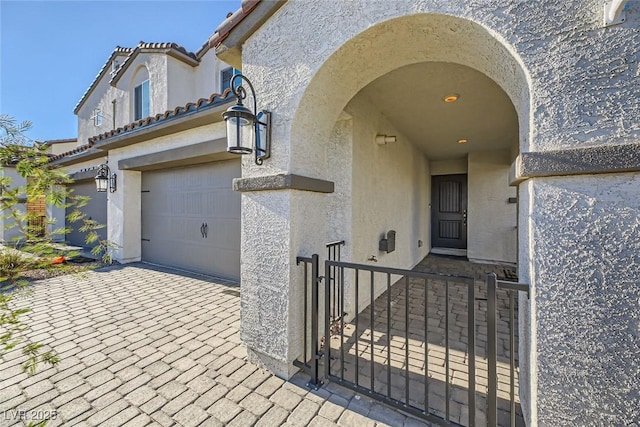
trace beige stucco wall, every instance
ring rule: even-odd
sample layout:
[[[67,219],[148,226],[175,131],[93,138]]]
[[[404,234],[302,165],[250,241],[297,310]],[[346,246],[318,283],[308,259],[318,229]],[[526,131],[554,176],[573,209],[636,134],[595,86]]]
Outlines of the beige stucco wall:
[[[427,255],[430,229],[429,216],[429,205],[430,195],[428,159],[363,96],[357,96],[344,109],[353,117],[352,178],[352,213],[350,242],[351,262],[399,268],[412,268]],[[390,230],[396,230],[396,250],[389,253],[379,251],[379,241]],[[397,136],[396,142],[383,145],[375,144],[375,136],[379,134]],[[365,308],[370,301],[369,289],[360,290],[359,308]],[[380,295],[387,281],[380,277],[376,293]],[[377,263],[366,260],[375,255]],[[424,244],[419,247],[418,240]]]
[[[198,97],[207,97],[214,93],[221,93],[221,70],[231,67],[229,65],[221,61],[217,58],[213,49],[209,49],[202,57],[196,71],[195,78],[196,89]]]
[[[515,264],[517,260],[517,204],[508,202],[508,198],[516,198],[516,188],[509,186],[510,155],[509,150],[492,150],[494,151],[473,152],[468,154],[468,244],[467,255],[470,260],[480,262],[493,262]]]
[[[432,160],[430,162],[430,175],[443,175],[460,174],[464,174],[468,173],[468,161],[466,157],[465,158],[445,160],[440,160],[436,161]]]
[[[195,76],[199,71],[200,66],[193,67],[183,62],[171,57],[167,57],[167,72],[166,76],[167,104],[170,108],[178,106],[182,106],[188,103],[194,101],[203,94],[202,90],[196,92],[196,85],[197,81]]]
[[[77,144],[82,145],[87,144],[89,138],[99,134],[107,132],[113,129],[113,116],[114,106],[113,101],[115,101],[115,122],[116,128],[129,123],[129,95],[125,89],[113,87],[108,83],[111,77],[108,72],[99,82],[77,113],[78,125],[78,133]],[[103,120],[101,126],[95,126],[92,117],[94,113],[94,108],[102,108]]]
[[[71,142],[59,143],[55,143],[50,145],[48,150],[49,154],[54,155],[61,154],[71,150],[75,148],[77,144],[77,141],[73,141]]]
[[[429,185],[429,163],[425,156],[366,99],[356,96],[345,109],[353,118],[352,175],[352,219],[351,242],[353,246],[351,262],[366,263],[367,258],[373,255],[377,257],[379,265],[402,268],[411,268],[427,254],[427,243],[429,239],[429,228],[428,209],[430,196]],[[389,254],[377,251],[379,240],[390,230],[396,230],[396,250]],[[397,142],[384,145],[374,143],[377,134],[393,135],[397,137]],[[418,240],[422,240],[426,244],[418,249]]]

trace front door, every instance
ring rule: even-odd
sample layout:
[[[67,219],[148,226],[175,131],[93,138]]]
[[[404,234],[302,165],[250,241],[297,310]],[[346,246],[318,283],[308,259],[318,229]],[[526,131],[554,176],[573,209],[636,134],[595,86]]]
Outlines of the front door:
[[[431,210],[432,220],[432,238],[431,243],[432,247],[463,249],[467,248],[467,174],[461,174],[459,175],[445,175],[432,177],[432,206]]]

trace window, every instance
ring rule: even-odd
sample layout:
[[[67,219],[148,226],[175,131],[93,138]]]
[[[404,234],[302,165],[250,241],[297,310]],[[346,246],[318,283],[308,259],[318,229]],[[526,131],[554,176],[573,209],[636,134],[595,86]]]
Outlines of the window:
[[[148,117],[150,114],[149,84],[148,79],[143,82],[134,88],[134,120],[137,120]]]
[[[235,74],[240,74],[240,71],[234,68],[229,67],[221,71],[221,93],[231,86],[231,80]],[[237,80],[236,87],[240,84]]]
[[[103,114],[101,109],[102,108],[98,107],[94,109],[92,117],[94,126],[98,127],[102,125],[103,118]]]
[[[118,61],[114,61],[113,60],[110,75],[113,77],[116,75],[119,69],[119,63]]]

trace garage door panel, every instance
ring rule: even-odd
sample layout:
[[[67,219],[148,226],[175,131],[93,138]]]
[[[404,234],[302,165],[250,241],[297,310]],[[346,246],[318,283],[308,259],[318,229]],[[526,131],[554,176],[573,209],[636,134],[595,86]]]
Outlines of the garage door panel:
[[[240,194],[232,191],[232,179],[241,176],[239,160],[231,160],[181,168],[144,172],[142,179],[142,260],[239,280],[240,268]],[[208,224],[208,234],[203,236],[201,228],[203,224]]]
[[[106,227],[107,221],[107,193],[97,193],[95,183],[92,179],[91,181],[76,182],[68,186],[68,189],[72,191],[72,196],[88,196],[90,199],[87,204],[79,209],[86,215],[87,219],[91,219],[104,226],[106,226],[96,231],[101,241],[107,239],[107,231]],[[81,220],[74,223],[67,223],[67,227],[72,228],[71,233],[67,234],[65,239],[70,245],[83,247],[87,247],[86,240],[86,232],[80,232],[79,229],[82,225]],[[65,219],[74,209],[68,207],[65,211]],[[95,246],[97,242],[93,246]]]
[[[240,247],[240,235],[237,231],[240,227],[240,221],[236,219],[227,219],[219,220],[213,219],[206,223],[209,227],[207,240],[212,240],[213,245],[219,248]]]

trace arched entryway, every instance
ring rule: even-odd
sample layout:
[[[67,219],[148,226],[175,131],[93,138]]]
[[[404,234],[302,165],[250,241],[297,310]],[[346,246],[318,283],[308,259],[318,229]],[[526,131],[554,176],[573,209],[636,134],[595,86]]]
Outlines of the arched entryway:
[[[406,269],[414,268],[429,254],[456,255],[487,264],[517,265],[517,191],[509,185],[509,169],[522,149],[527,149],[529,128],[528,85],[525,72],[507,46],[498,41],[488,30],[468,20],[442,15],[413,15],[381,23],[356,36],[332,55],[315,75],[302,96],[291,126],[291,167],[334,182],[336,191],[323,200],[324,221],[307,243],[324,234],[324,242],[344,240],[343,260],[364,265]],[[470,425],[487,414],[480,411],[471,421],[464,398],[454,399],[454,391],[464,393],[465,386],[455,390],[452,375],[447,375],[451,354],[459,351],[460,370],[469,369],[465,358],[478,356],[464,351],[468,334],[476,334],[484,327],[479,319],[473,331],[448,322],[431,334],[435,341],[426,340],[428,325],[446,315],[466,317],[469,309],[485,317],[487,308],[465,293],[473,281],[424,282],[405,284],[403,275],[375,277],[362,290],[360,272],[356,268],[339,278],[338,299],[343,298],[338,319],[332,319],[343,335],[345,322],[352,322],[348,339],[333,349],[342,356],[338,375],[360,388],[358,377],[371,382],[370,390],[408,406],[419,407],[448,421]],[[427,401],[430,392],[415,385],[415,379],[439,376],[445,396],[439,404]],[[404,352],[394,367],[392,348],[395,336],[408,337],[398,345],[418,348]],[[428,366],[432,349],[446,359],[447,368],[432,371]],[[405,375],[406,382],[394,392],[396,372]],[[360,357],[357,342],[372,352],[370,359]],[[408,367],[411,359],[423,364],[411,375]],[[381,241],[390,239],[390,231],[396,237],[391,251]],[[403,332],[385,328],[390,322],[402,324]],[[479,298],[486,297],[486,289],[477,283]],[[375,352],[386,353],[389,359],[377,360]],[[359,327],[362,312],[370,324]],[[455,341],[448,331],[460,328]],[[458,404],[457,415],[450,415],[449,409]],[[457,271],[455,276],[468,276],[470,271]],[[437,306],[428,305],[427,299],[438,300]],[[372,372],[358,376],[364,366]],[[459,301],[449,294],[461,293]],[[397,323],[391,311],[401,316]],[[400,278],[399,287],[391,284]]]

